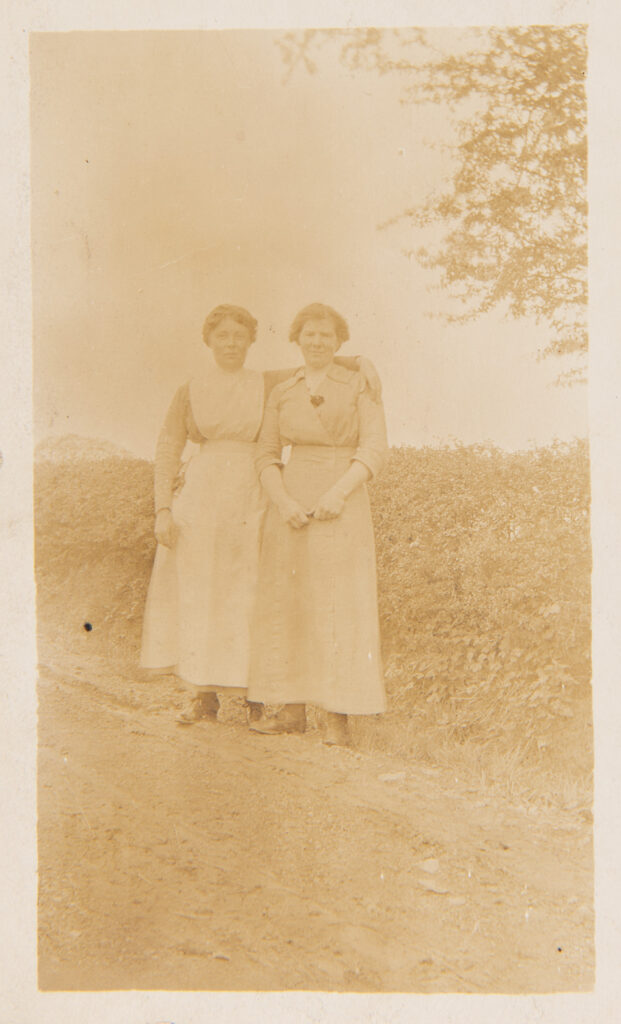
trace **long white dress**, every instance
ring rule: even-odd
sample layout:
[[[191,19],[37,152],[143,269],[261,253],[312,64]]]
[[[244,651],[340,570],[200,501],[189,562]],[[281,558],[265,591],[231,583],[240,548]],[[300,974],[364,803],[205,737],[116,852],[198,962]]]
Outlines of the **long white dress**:
[[[248,699],[269,704],[310,703],[329,711],[345,714],[378,714],[386,709],[378,616],[374,536],[367,488],[363,484],[350,494],[338,519],[312,520],[300,530],[287,524],[273,505],[269,506],[262,535],[257,597],[252,629],[252,651]],[[319,498],[345,474],[354,460],[363,463],[372,475],[380,470],[387,453],[386,430],[382,405],[373,401],[359,374],[333,364],[312,397],[306,387],[304,369],[273,389],[268,401],[257,449],[258,472],[271,465],[281,466],[281,447],[292,445],[291,456],[282,473],[285,488],[305,509],[312,509]]]
[[[175,395],[159,438],[156,456],[156,509],[170,507],[178,532],[173,550],[158,544],[145,608],[141,662],[143,668],[174,671],[184,682],[206,689],[246,689],[249,669],[249,630],[257,577],[260,529],[266,505],[255,469],[256,441],[264,412],[264,376],[258,372],[244,369],[230,374],[214,365],[206,375],[183,386]],[[182,453],[188,439],[201,446],[186,465],[181,482],[177,479]]]

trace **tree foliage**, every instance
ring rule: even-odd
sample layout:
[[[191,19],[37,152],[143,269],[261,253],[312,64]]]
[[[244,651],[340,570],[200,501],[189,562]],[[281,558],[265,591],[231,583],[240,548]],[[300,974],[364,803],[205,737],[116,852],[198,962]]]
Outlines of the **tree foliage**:
[[[288,33],[279,42],[290,75],[299,66],[312,74],[318,71],[317,55],[326,44],[337,45],[340,59],[349,68],[403,77],[403,101],[444,104],[453,112],[457,134],[454,169],[447,186],[397,215],[388,223],[406,220],[419,230],[437,221],[444,226],[440,242],[414,250],[423,264],[440,272],[441,283],[463,304],[463,311],[450,319],[469,319],[500,306],[516,317],[531,316],[551,326],[553,339],[543,354],[586,353],[587,249],[586,32],[582,25],[470,30],[469,47],[449,53],[438,49],[423,30],[360,30]]]

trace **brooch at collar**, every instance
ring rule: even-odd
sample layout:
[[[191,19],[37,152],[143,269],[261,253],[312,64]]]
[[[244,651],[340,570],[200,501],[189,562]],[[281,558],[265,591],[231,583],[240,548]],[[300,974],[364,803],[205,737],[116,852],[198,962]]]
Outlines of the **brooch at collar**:
[[[316,407],[320,405],[324,402],[324,397],[321,395],[311,395],[310,398],[311,403]]]

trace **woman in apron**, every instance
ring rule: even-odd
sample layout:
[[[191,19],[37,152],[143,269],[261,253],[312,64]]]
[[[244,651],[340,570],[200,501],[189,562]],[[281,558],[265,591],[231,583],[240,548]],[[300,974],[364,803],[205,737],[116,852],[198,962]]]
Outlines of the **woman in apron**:
[[[262,421],[266,392],[294,371],[260,372],[244,368],[247,351],[256,338],[257,322],[245,308],[230,305],[219,305],[206,317],[202,337],[212,352],[213,364],[205,375],[181,386],[174,396],[158,440],[155,461],[155,531],[158,545],[145,608],[141,662],[142,668],[173,673],[190,688],[190,701],[178,720],[185,725],[203,718],[216,718],[219,705],[218,690],[245,696],[248,682],[250,646],[250,621],[256,593],[260,533],[266,502],[255,468],[257,439]],[[187,440],[200,446],[180,475],[182,456]],[[365,363],[365,374],[374,381],[374,369]],[[343,361],[357,367],[356,359]]]

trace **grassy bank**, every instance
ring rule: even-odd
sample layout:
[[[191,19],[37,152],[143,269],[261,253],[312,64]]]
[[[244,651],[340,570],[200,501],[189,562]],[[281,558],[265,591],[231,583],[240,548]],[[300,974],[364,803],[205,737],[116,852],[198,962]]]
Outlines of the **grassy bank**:
[[[520,797],[574,807],[590,806],[591,735],[590,718],[590,570],[588,450],[583,442],[525,453],[508,453],[489,448],[393,449],[387,467],[371,487],[377,546],[379,603],[390,711],[379,720],[354,722],[355,741],[361,749],[377,748],[434,765],[447,765]],[[149,462],[113,455],[89,459],[87,446],[82,456],[61,460],[41,460],[36,467],[36,549],[40,631],[60,639],[66,648],[83,651],[85,624],[89,622],[88,647],[129,670],[137,661],[143,605],[153,556],[152,467]]]
[[[452,764],[461,761],[492,781],[501,777],[513,792],[540,792],[564,803],[589,800],[591,759],[590,712],[590,566],[588,450],[584,443],[516,454],[480,447],[393,450],[387,469],[372,486],[378,555],[378,586],[388,685],[391,696],[392,739],[380,733],[377,741],[412,755]]]

